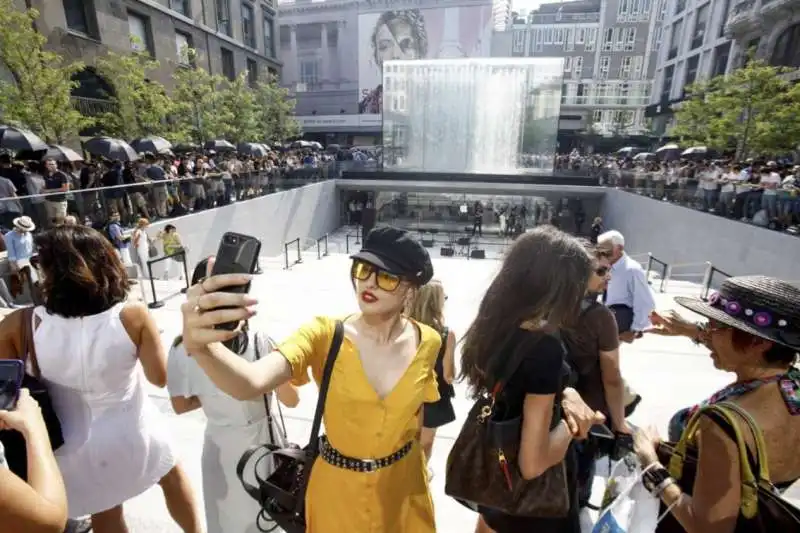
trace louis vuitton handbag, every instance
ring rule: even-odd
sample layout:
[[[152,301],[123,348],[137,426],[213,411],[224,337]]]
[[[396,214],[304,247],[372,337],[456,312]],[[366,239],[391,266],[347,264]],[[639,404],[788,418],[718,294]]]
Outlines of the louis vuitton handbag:
[[[448,457],[446,473],[445,493],[474,511],[482,507],[494,509],[510,515],[523,517],[558,518],[567,517],[570,501],[565,463],[561,462],[534,479],[526,480],[522,478],[517,461],[521,436],[522,416],[507,418],[503,416],[503,387],[519,368],[530,347],[525,345],[525,349],[517,349],[489,393],[484,394],[476,400]],[[560,396],[554,403],[554,423],[558,423],[561,417]]]
[[[660,461],[667,466],[670,474],[678,483],[683,492],[691,495],[697,471],[698,452],[693,443],[702,416],[708,417],[726,433],[738,446],[741,477],[741,506],[734,533],[800,533],[800,510],[784,499],[772,483],[769,475],[764,437],[756,422],[744,409],[729,401],[703,406],[689,421],[678,443],[662,443],[657,450]],[[685,533],[684,529],[669,512],[658,525],[657,533]],[[744,431],[751,432],[756,448],[751,451],[744,436]]]

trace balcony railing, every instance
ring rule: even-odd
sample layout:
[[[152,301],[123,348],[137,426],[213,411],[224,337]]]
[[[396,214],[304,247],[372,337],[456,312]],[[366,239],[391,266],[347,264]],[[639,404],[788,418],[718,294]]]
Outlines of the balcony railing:
[[[538,25],[543,24],[574,23],[583,22],[599,22],[599,13],[583,13],[563,14],[536,14],[530,15],[529,20],[530,24]]]
[[[92,117],[102,115],[106,113],[114,112],[116,108],[115,103],[109,100],[84,97],[71,97],[73,107],[86,116]]]

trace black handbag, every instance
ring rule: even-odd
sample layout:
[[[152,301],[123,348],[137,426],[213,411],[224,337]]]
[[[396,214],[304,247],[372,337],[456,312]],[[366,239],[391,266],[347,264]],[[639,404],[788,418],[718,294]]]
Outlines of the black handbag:
[[[26,373],[23,378],[22,387],[29,389],[31,395],[38,403],[47,429],[52,448],[55,451],[64,444],[61,425],[54,409],[48,390],[40,378],[40,371],[37,360],[33,338],[33,307],[28,307],[18,311],[21,315],[21,353],[19,358],[28,369],[26,364],[29,357],[33,375]],[[27,452],[25,440],[22,434],[14,430],[1,430],[0,439],[4,448],[6,461],[10,470],[27,482]]]
[[[259,530],[266,533],[280,529],[287,533],[306,533],[305,510],[305,494],[313,465],[319,453],[320,432],[327,394],[333,370],[344,335],[344,329],[341,321],[337,321],[319,387],[319,393],[309,441],[305,448],[294,445],[285,448],[274,444],[264,444],[251,447],[243,455],[237,465],[237,475],[246,492],[260,504],[261,510],[257,517],[256,524]],[[258,474],[258,465],[265,460],[274,462],[274,470],[265,479]],[[255,485],[244,479],[244,472],[248,464],[257,453],[254,466]]]

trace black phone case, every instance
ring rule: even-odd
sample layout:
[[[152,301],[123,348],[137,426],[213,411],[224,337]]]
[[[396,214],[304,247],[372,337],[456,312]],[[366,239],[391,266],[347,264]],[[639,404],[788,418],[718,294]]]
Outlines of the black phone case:
[[[226,232],[222,237],[212,272],[212,275],[231,273],[254,273],[257,267],[261,246],[261,241],[254,237],[233,232]],[[232,267],[224,258],[231,257],[238,257],[242,249],[246,244],[253,246],[252,256],[248,258],[247,264],[242,268]],[[251,285],[249,282],[247,285],[235,287],[226,290],[230,292],[245,294],[249,292]],[[234,330],[238,325],[235,321],[216,325],[216,329]],[[231,238],[237,239],[239,242],[235,244],[228,243]],[[219,258],[223,258],[224,261],[219,263]],[[224,307],[218,309],[224,309]]]

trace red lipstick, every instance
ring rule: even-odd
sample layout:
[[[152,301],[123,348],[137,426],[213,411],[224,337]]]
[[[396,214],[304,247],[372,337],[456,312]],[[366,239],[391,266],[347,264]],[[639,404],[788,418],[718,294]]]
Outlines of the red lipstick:
[[[361,299],[366,303],[373,303],[377,301],[378,300],[376,296],[372,293],[368,291],[364,291],[361,295]]]

